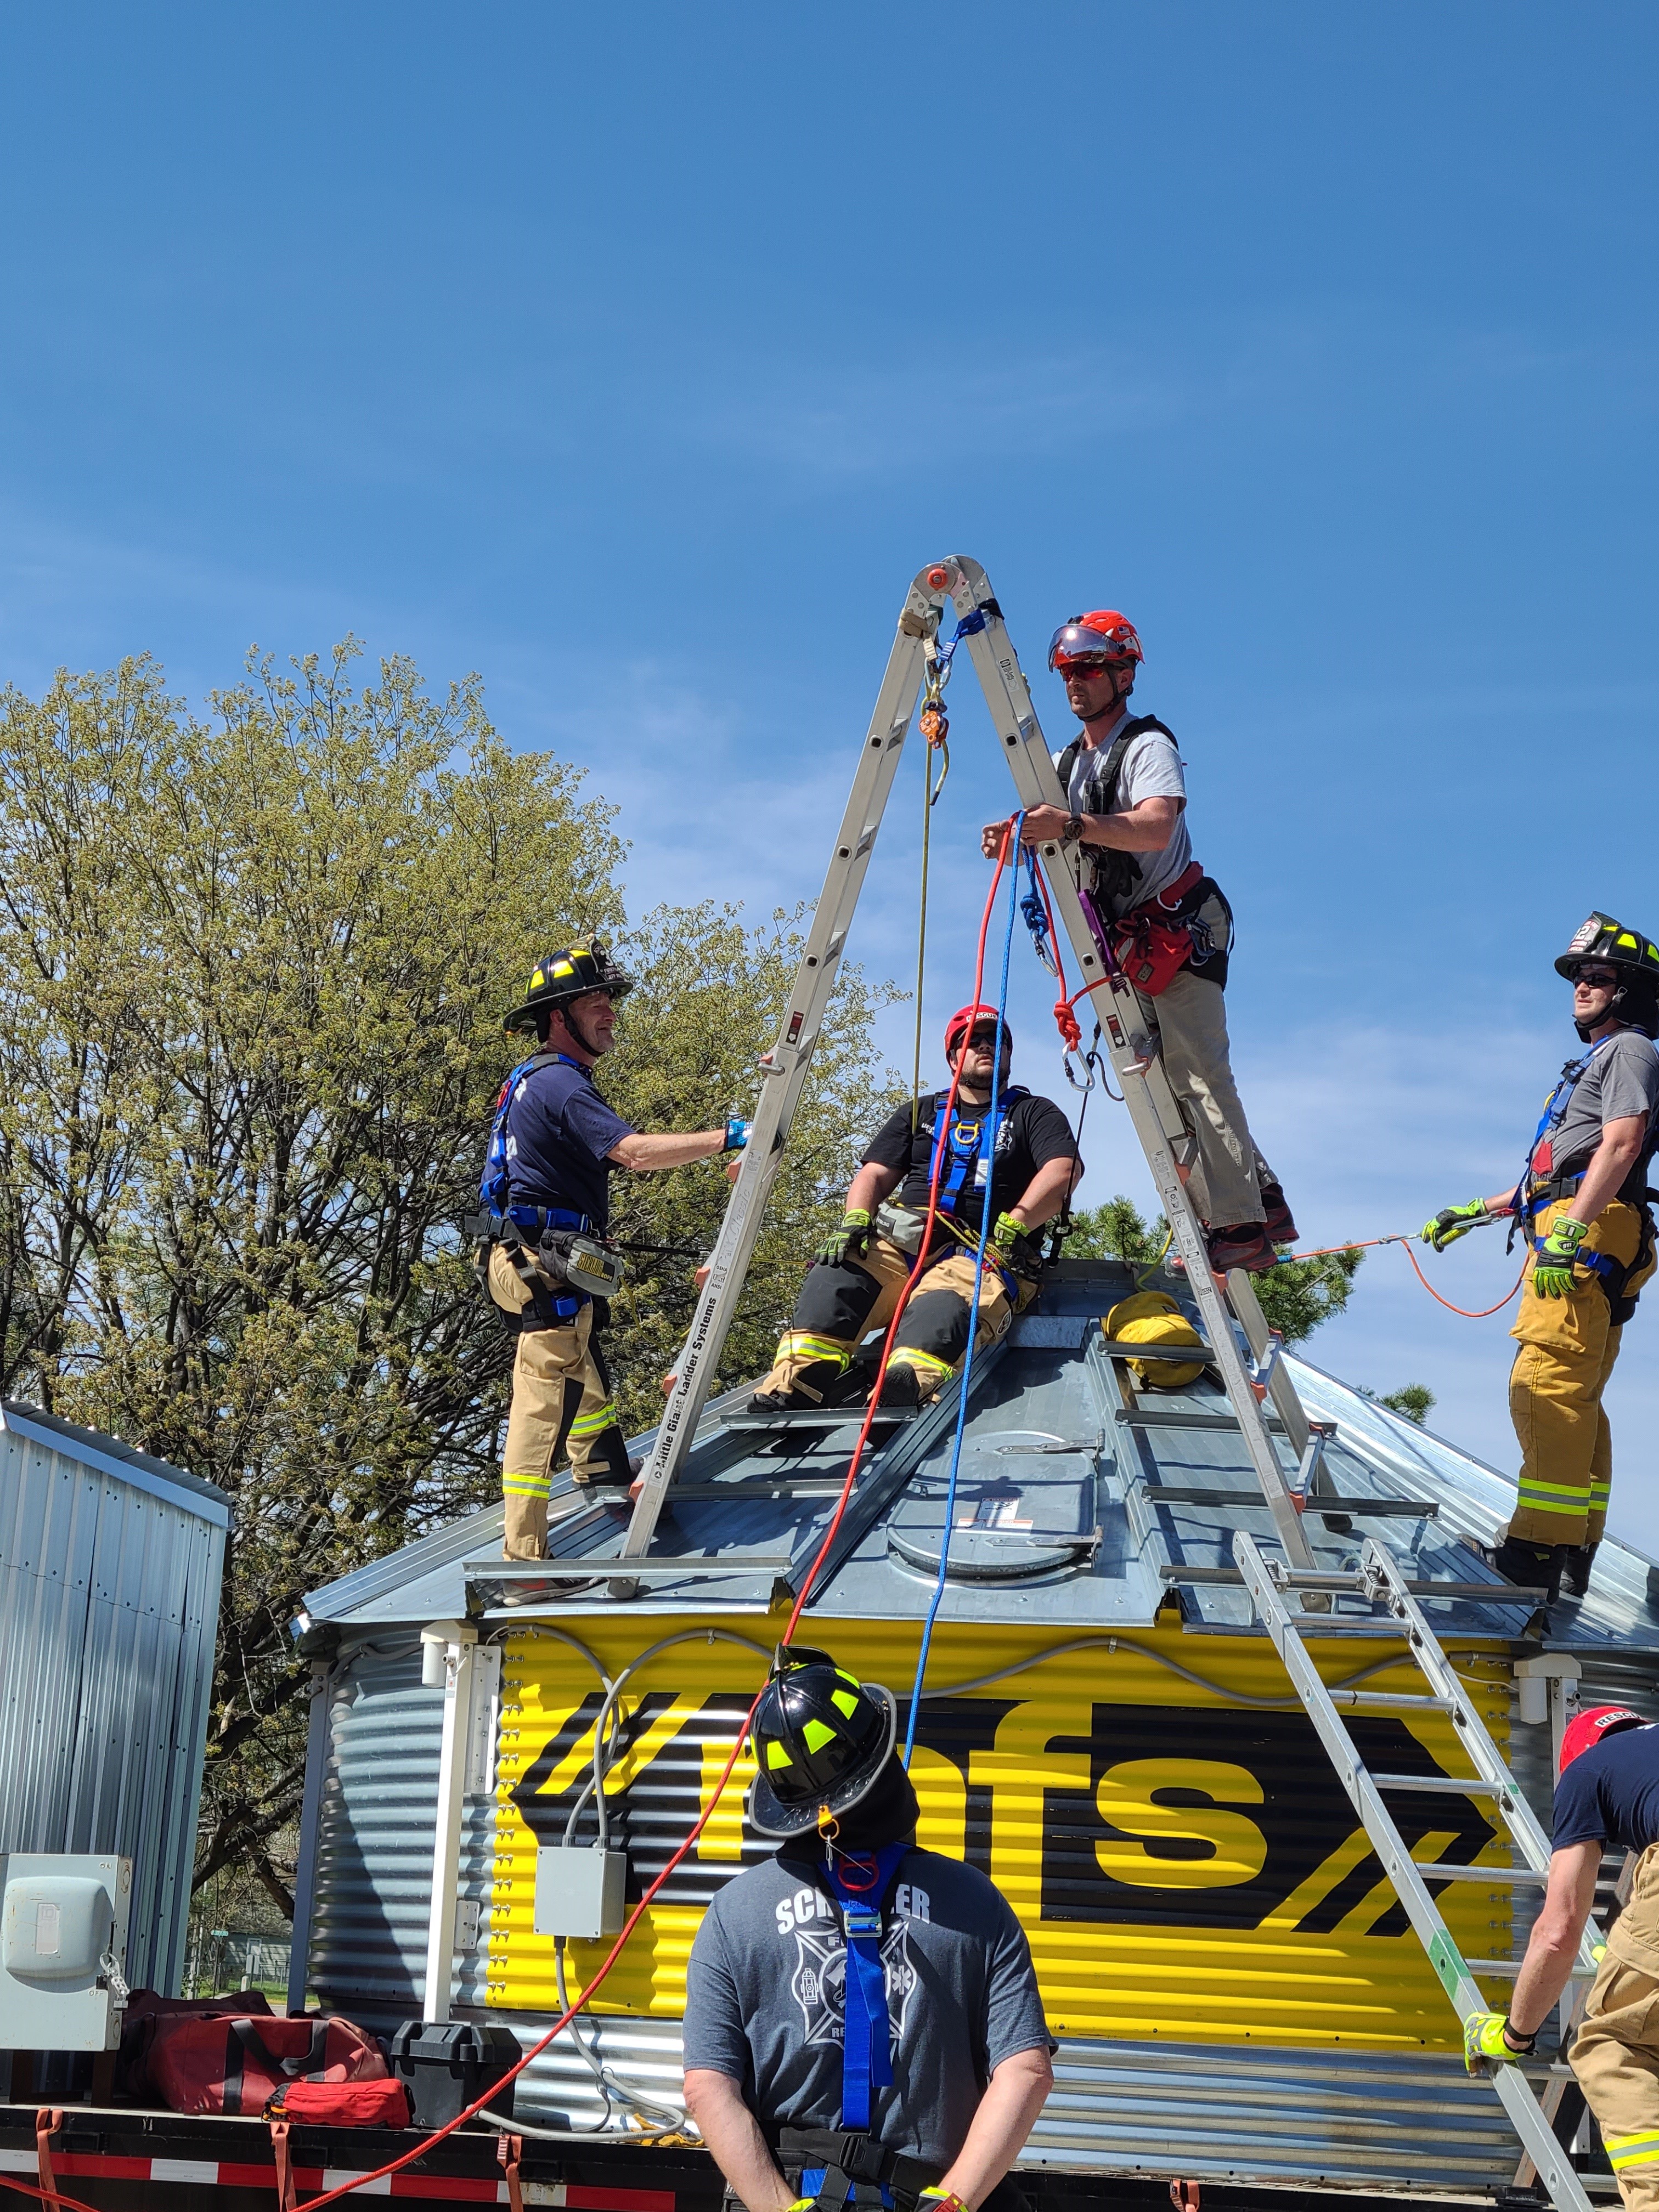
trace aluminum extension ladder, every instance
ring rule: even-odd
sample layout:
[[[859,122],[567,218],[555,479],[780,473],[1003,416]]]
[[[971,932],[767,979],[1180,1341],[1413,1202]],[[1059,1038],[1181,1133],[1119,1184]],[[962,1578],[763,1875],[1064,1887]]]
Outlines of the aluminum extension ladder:
[[[1015,652],[981,566],[954,556],[921,571],[908,592],[778,1040],[759,1062],[763,1079],[751,1131],[630,1519],[618,1565],[647,1554],[670,1487],[688,1454],[749,1269],[764,1211],[824,1015],[921,684],[947,605],[955,609],[1022,807],[1066,805]],[[1270,1395],[1294,1455],[1306,1453],[1310,1425],[1246,1273],[1233,1271],[1224,1291],[1210,1270],[1201,1226],[1186,1195],[1184,1176],[1196,1153],[1193,1134],[1169,1084],[1133,989],[1110,964],[1079,897],[1084,856],[1054,842],[1039,848],[1081,984],[1097,984],[1083,1003],[1091,1007],[1206,1326],[1204,1330],[1286,1559],[1303,1570],[1314,1564],[1290,1485],[1263,1417],[1262,1397]],[[613,1597],[634,1596],[641,1585],[621,1573],[608,1585]],[[1254,1359],[1248,1366],[1233,1334],[1236,1315]]]
[[[1492,2009],[1474,1977],[1512,1977],[1512,1960],[1463,1960],[1426,1886],[1430,1879],[1541,1886],[1547,1881],[1550,1844],[1387,1547],[1373,1538],[1364,1541],[1359,1569],[1352,1574],[1305,1576],[1267,1562],[1249,1534],[1236,1531],[1231,1548],[1244,1584],[1382,1864],[1458,2016]],[[1286,1599],[1310,1585],[1326,1597],[1343,1589],[1385,1605],[1402,1631],[1410,1659],[1428,1685],[1427,1695],[1325,1687]],[[1385,1801],[1390,1790],[1478,1797],[1501,1820],[1524,1864],[1512,1869],[1414,1862]],[[1400,1714],[1445,1713],[1475,1772],[1471,1778],[1377,1774],[1367,1769],[1338,1706]],[[1589,2212],[1590,2200],[1551,2124],[1559,2091],[1552,2080],[1541,2101],[1519,2066],[1499,2063],[1487,2074],[1551,2199],[1564,2212]],[[1574,1978],[1587,1983],[1597,1972],[1591,1948],[1603,1938],[1593,1918],[1583,1931]]]

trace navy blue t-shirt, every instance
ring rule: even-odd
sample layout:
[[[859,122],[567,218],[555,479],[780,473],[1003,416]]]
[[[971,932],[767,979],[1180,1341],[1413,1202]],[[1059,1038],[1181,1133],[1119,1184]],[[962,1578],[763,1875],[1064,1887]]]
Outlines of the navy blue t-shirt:
[[[1575,1759],[1558,1782],[1554,1797],[1553,1848],[1559,1850],[1586,1840],[1614,1843],[1639,1853],[1659,1839],[1659,1724],[1620,1729]]]
[[[511,1203],[568,1210],[586,1215],[600,1234],[608,1227],[608,1168],[605,1155],[634,1131],[597,1093],[590,1071],[571,1061],[556,1060],[533,1071],[520,1085],[507,1112],[506,1132]]]

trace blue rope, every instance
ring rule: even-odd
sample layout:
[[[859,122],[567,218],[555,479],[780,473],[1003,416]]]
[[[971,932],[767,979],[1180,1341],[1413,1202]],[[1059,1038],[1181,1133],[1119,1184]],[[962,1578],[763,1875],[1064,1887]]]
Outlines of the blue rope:
[[[1009,902],[998,1005],[998,1036],[988,1113],[990,1154],[988,1159],[966,1352],[961,1373],[958,1406],[945,1503],[939,1569],[924,1624],[909,1708],[902,1759],[907,1770],[912,1757],[933,1626],[945,1590],[959,1469],[969,1395],[987,1244],[991,1226],[995,1167],[994,1156],[1000,1071],[1014,923],[1018,907],[1019,870],[1017,864],[1010,868]],[[1014,817],[1012,831],[1016,854],[1024,819],[1024,810]]]

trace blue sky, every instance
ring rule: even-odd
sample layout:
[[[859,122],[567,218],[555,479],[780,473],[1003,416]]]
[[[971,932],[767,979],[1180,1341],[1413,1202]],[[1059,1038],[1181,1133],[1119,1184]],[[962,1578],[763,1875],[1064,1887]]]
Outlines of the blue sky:
[[[1041,650],[1055,621],[1088,604],[1129,610],[1149,656],[1138,699],[1182,735],[1197,852],[1231,892],[1242,932],[1229,1001],[1245,1100],[1310,1237],[1382,1234],[1507,1180],[1571,1035],[1550,959],[1592,906],[1659,929],[1652,806],[1655,474],[1654,16],[1636,8],[966,7],[938,11],[393,7],[230,10],[183,5],[9,14],[0,147],[0,668],[20,686],[148,649],[189,694],[234,678],[248,645],[298,653],[351,632],[443,679],[476,667],[507,735],[584,761],[633,841],[632,898],[743,897],[755,915],[814,892],[908,578],[943,550],[987,564],[1057,743],[1070,724]],[[1351,1316],[1314,1340],[1321,1363],[1380,1389],[1427,1380],[1443,1431],[1510,1468],[1504,1324],[1444,1316],[1389,1250],[1363,1270]],[[963,667],[951,782],[939,814],[930,1010],[957,1004],[984,884],[973,833],[1005,800]],[[1614,1522],[1656,1550],[1654,1314],[1642,1314],[1608,1400],[1620,1442]],[[872,971],[908,979],[915,920],[915,792],[903,786],[854,947]],[[1089,1197],[1147,1187],[1124,1121],[1091,1109]],[[1431,1264],[1460,1304],[1490,1304],[1509,1279],[1493,1235]],[[1023,952],[1014,995],[1028,1079],[1054,1086],[1046,995]]]

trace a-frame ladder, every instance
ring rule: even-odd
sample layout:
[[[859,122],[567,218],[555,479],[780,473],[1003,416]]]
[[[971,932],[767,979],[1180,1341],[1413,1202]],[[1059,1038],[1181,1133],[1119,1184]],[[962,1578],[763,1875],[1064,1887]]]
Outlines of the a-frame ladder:
[[[1249,1593],[1378,1858],[1461,2021],[1472,2012],[1492,2009],[1474,1978],[1513,1974],[1509,1960],[1464,1960],[1426,1886],[1431,1880],[1544,1885],[1551,1849],[1535,1817],[1386,1545],[1369,1538],[1353,1574],[1304,1577],[1267,1562],[1253,1539],[1241,1530],[1233,1536],[1233,1554]],[[1341,1588],[1388,1609],[1425,1686],[1422,1693],[1327,1688],[1285,1599],[1310,1582],[1327,1600]],[[1522,1863],[1516,1869],[1415,1862],[1387,1804],[1389,1795],[1437,1791],[1476,1800],[1501,1822]],[[1475,1771],[1468,1778],[1372,1772],[1338,1711],[1338,1705],[1402,1716],[1444,1714]],[[1530,2082],[1517,2065],[1498,2063],[1486,2069],[1533,2166],[1561,2212],[1589,2212],[1589,2200]],[[1601,1931],[1592,1920],[1583,1933],[1575,1976],[1593,1980]]]
[[[1015,653],[981,566],[955,556],[921,570],[910,586],[777,1042],[759,1063],[763,1079],[752,1128],[621,1550],[622,1561],[646,1555],[672,1483],[689,1451],[745,1279],[769,1194],[823,1020],[924,675],[946,608],[954,606],[1022,806],[1066,803]],[[1133,988],[1112,968],[1079,892],[1080,856],[1056,843],[1040,851],[1082,983],[1101,985],[1087,997],[1146,1158],[1255,1473],[1287,1559],[1304,1570],[1314,1565],[1296,1504],[1264,1416],[1262,1392],[1269,1390],[1293,1452],[1302,1454],[1309,1437],[1307,1420],[1246,1273],[1234,1273],[1224,1287],[1210,1271],[1202,1229],[1185,1193],[1184,1175],[1194,1155],[1194,1140],[1168,1082]],[[632,1596],[640,1586],[620,1573],[609,1585],[613,1596]],[[1255,1359],[1249,1365],[1232,1330],[1236,1314]]]

